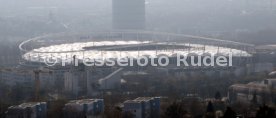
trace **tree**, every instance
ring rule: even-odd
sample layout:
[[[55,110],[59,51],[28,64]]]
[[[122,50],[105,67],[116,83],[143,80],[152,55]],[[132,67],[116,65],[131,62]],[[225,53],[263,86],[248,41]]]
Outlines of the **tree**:
[[[217,100],[221,100],[222,99],[221,95],[219,91],[217,91],[215,95],[215,99]]]
[[[104,113],[106,118],[122,118],[123,116],[124,115],[128,115],[126,114],[122,114],[122,109],[120,107],[116,107],[106,106],[105,109],[105,113]]]
[[[237,116],[236,112],[235,112],[229,107],[228,106],[224,114],[223,118],[236,118],[236,114]]]
[[[166,118],[183,118],[183,116],[187,114],[187,112],[183,107],[181,104],[175,102],[172,104],[166,109],[165,114]]]
[[[214,112],[214,108],[213,105],[211,101],[208,102],[206,113],[207,112]]]
[[[251,102],[253,105],[257,105],[258,104],[256,92],[253,93],[253,97],[251,101]]]
[[[132,113],[128,111],[123,113],[123,118],[135,118],[135,115]]]
[[[64,103],[65,105],[68,101],[65,99],[58,99],[60,100],[52,101],[48,102],[48,106],[47,115],[49,118],[58,118],[63,117],[63,111]]]
[[[275,112],[275,110],[265,105],[262,106],[262,108],[261,106],[257,112],[256,117],[259,118],[275,118],[276,117]]]
[[[213,105],[211,101],[209,101],[207,107],[205,117],[208,118],[214,118],[215,116],[214,112],[215,112]]]

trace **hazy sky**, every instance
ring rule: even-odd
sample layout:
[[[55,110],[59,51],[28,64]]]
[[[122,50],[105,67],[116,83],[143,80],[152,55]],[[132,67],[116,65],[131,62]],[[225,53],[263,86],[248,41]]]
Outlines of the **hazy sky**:
[[[146,4],[147,26],[159,29],[163,27],[166,29],[191,29],[210,30],[208,29],[221,31],[228,28],[233,29],[246,29],[250,28],[252,29],[264,27],[268,27],[272,24],[276,24],[274,18],[276,18],[275,13],[276,9],[275,2],[271,3],[270,0],[146,0]],[[112,0],[0,0],[0,17],[15,17],[19,16],[23,17],[38,16],[48,17],[48,15],[51,11],[59,19],[67,19],[66,23],[77,22],[73,19],[79,18],[81,24],[85,19],[86,21],[97,22],[94,20],[102,21],[102,24],[110,24],[112,13]],[[39,17],[32,17],[35,19]]]

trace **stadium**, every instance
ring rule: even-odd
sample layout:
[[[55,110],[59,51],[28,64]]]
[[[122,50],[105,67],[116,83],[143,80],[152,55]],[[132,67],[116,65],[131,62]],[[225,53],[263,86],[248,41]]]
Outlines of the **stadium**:
[[[251,57],[254,52],[254,46],[249,44],[204,37],[180,34],[166,33],[159,32],[141,31],[110,31],[106,32],[101,32],[79,33],[63,33],[47,35],[42,36],[33,38],[22,42],[19,46],[21,53],[22,58],[20,62],[22,65],[35,66],[45,66],[44,60],[55,59],[59,65],[63,60],[72,60],[74,59],[83,60],[87,58],[91,59],[119,59],[132,57],[134,58],[138,58],[142,56],[148,56],[156,58],[162,55],[165,55],[169,57],[174,57],[178,54],[183,54],[189,56],[190,54],[197,55],[211,54],[212,55],[222,55],[227,56],[231,54],[232,55],[237,58],[244,58]]]

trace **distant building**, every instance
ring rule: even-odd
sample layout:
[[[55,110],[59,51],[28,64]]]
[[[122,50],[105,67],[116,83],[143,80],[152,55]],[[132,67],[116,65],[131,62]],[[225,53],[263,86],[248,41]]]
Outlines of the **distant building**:
[[[251,65],[251,69],[254,69],[251,71],[256,72],[269,72],[273,70],[274,70],[276,63],[275,58],[276,60],[276,45],[264,45],[260,46],[257,46],[256,48],[256,52],[253,56],[253,64]]]
[[[74,93],[72,94],[77,94],[79,90],[79,84],[78,86],[79,80],[78,82],[79,77],[76,75],[72,73],[68,72],[67,71],[64,75],[64,90],[67,92]]]
[[[235,84],[229,87],[228,96],[230,102],[238,102],[236,101],[247,103],[253,102],[257,104],[264,104],[262,103],[271,104],[275,104],[276,102],[276,79],[267,79],[261,82],[253,82],[246,84]]]
[[[258,73],[265,72],[269,72],[274,70],[274,64],[272,63],[254,63],[256,64],[251,64],[249,67],[251,73]]]
[[[17,85],[18,84],[23,84],[33,86],[33,85],[35,78],[35,74],[33,69],[26,69],[10,68],[6,68],[1,70],[0,71],[0,81],[8,85],[13,86]],[[41,88],[47,88],[54,85],[55,83],[56,77],[55,79],[55,74],[48,72],[42,72],[45,70],[41,70],[43,71],[39,73],[39,77],[40,83]]]
[[[114,72],[103,78],[99,79],[99,82],[98,80],[100,87],[100,89],[113,89],[119,87],[120,87],[122,77],[121,77],[123,73],[124,68],[123,70],[123,68],[120,68],[114,71]]]
[[[13,106],[9,107],[6,113],[6,118],[47,118],[47,106],[46,102],[34,102],[32,103],[24,103],[20,105],[16,106]]]
[[[73,93],[75,95],[85,95],[87,94],[86,90],[87,92],[87,75],[86,71],[74,70],[73,71],[65,72],[64,75],[64,89],[66,92]]]
[[[128,100],[124,102],[123,110],[124,114],[132,115],[135,118],[159,118],[160,110],[160,98],[158,97],[140,97],[133,100]]]
[[[100,94],[102,94],[98,91],[100,88],[99,79],[101,79],[105,77],[114,71],[112,68],[102,68],[94,69],[94,67],[86,67],[87,77],[87,84],[86,82],[87,88],[87,95],[90,96],[96,96]]]
[[[113,28],[116,29],[144,29],[145,27],[145,0],[113,0]]]
[[[194,67],[196,68],[177,68],[169,69],[169,74],[177,78],[186,79],[199,78],[206,77],[210,78],[219,77],[234,76],[238,76],[236,77],[242,76],[242,73],[245,73],[243,68],[237,67],[202,67],[198,68]]]
[[[102,99],[84,99],[82,100],[75,100],[68,102],[70,103],[65,104],[65,107],[63,108],[64,114],[64,118],[91,118],[95,117],[100,118],[104,111],[104,100]]]
[[[262,46],[257,46],[256,49],[257,52],[268,53],[275,53],[276,51],[276,45],[260,45]]]
[[[28,72],[30,71],[16,69],[12,68],[8,68],[10,69],[4,69],[0,70],[0,81],[8,85],[13,86],[17,84],[27,84],[32,85],[33,81],[34,81],[33,74],[33,73]]]
[[[151,67],[153,68],[149,68],[147,69],[148,73],[149,73],[156,76],[161,77],[167,77],[169,74],[169,69],[167,68],[155,67]]]
[[[204,101],[203,100],[202,98],[197,95],[199,94],[187,94],[184,98],[183,96],[182,102],[185,103],[191,103],[195,101],[200,102]]]

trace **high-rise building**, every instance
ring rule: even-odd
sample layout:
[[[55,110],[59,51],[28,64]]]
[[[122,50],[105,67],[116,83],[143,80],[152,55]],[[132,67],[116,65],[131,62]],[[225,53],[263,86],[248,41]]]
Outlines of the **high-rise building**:
[[[145,28],[145,0],[113,0],[113,29],[136,29],[140,30]]]

